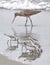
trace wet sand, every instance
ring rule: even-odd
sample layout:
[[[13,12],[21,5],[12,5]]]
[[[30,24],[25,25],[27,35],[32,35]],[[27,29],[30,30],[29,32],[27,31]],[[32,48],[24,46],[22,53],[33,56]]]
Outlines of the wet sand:
[[[14,61],[7,59],[7,57],[0,55],[0,65],[26,65],[21,63],[20,62]]]
[[[36,59],[35,61],[31,62],[28,63],[26,61],[25,63],[27,63],[27,65],[40,65],[41,64],[41,65],[50,65],[50,29],[49,28],[50,28],[50,11],[44,11],[36,15],[34,15],[31,18],[33,22],[34,25],[37,25],[36,27],[33,27],[33,30],[31,31],[34,33],[38,36],[39,36],[38,39],[40,38],[39,44],[40,44],[43,50],[43,53],[41,55],[40,58]],[[0,9],[0,54],[3,53],[3,55],[10,57],[10,58],[15,58],[15,59],[18,59],[16,57],[17,52],[16,51],[17,51],[17,49],[13,52],[11,54],[9,54],[9,51],[5,53],[5,49],[7,49],[7,44],[6,45],[8,38],[4,36],[3,33],[11,34],[10,35],[13,34],[13,31],[11,29],[12,29],[12,27],[16,30],[17,33],[23,33],[26,32],[25,30],[26,30],[24,24],[25,24],[25,18],[24,17],[17,17],[13,25],[11,25],[11,22],[12,22],[14,16],[14,11],[13,12],[8,10]],[[5,57],[1,55],[0,55],[0,65],[24,65],[24,64],[22,64],[23,62],[22,60],[20,64],[20,59],[19,62],[13,61],[12,60],[9,60]],[[30,24],[30,22],[28,22],[28,25]],[[21,22],[19,23],[19,22]],[[22,25],[20,26],[20,25]],[[40,25],[38,26],[38,25]],[[11,26],[13,26],[11,27]],[[19,25],[19,26],[18,25]],[[30,29],[30,28],[29,28]],[[28,30],[29,31],[29,30]],[[9,55],[9,56],[8,55]]]

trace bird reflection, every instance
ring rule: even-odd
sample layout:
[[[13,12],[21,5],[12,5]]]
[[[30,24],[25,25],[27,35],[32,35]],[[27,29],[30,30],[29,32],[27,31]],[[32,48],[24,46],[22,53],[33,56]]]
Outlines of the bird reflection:
[[[18,46],[10,46],[5,50],[10,51],[8,50],[12,51],[15,51],[17,47]]]
[[[7,42],[8,47],[7,50],[13,51],[17,49],[16,48],[22,47],[20,49],[21,53],[19,57],[18,56],[19,60],[21,58],[26,58],[26,60],[34,60],[40,57],[42,52],[42,49],[40,45],[39,46],[39,41],[36,37],[36,34],[32,33],[32,31],[33,27],[31,26],[25,26],[25,32],[23,33],[17,33],[15,29],[13,28],[12,27],[13,35],[9,35],[5,34],[4,35],[8,36],[10,38]],[[15,46],[11,44],[14,43],[11,41],[15,41],[16,43],[16,45]],[[10,43],[10,44],[9,45],[9,43]],[[18,51],[16,51],[16,52],[17,52]]]
[[[21,58],[26,58],[26,60],[34,60],[40,57],[40,56],[42,52],[41,45],[40,47],[39,42],[37,38],[36,39],[33,32],[32,34],[32,28],[34,27],[31,27],[29,32],[28,33],[28,29],[26,25],[26,33],[23,37],[23,35],[21,35],[21,39],[19,40],[22,40],[22,44],[21,42],[22,46],[22,52],[20,56],[18,57]],[[25,46],[26,51],[23,51],[24,49]]]
[[[9,47],[5,50],[9,50],[12,51],[17,50],[15,49],[19,47],[18,46],[17,42],[18,44],[18,39],[17,39],[15,30],[12,28],[13,35],[3,34],[9,38],[7,41],[7,46]],[[14,44],[13,46],[13,42],[16,42],[15,46]]]

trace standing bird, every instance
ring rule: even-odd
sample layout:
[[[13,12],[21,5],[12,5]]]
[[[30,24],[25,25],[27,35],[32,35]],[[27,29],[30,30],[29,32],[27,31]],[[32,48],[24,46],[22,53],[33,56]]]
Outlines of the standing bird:
[[[24,9],[19,12],[17,12],[13,15],[15,15],[13,20],[12,23],[13,23],[16,17],[17,16],[21,16],[26,17],[26,20],[25,27],[28,21],[28,18],[30,20],[31,24],[32,25],[33,25],[32,22],[31,18],[30,17],[30,16],[41,12],[42,11],[37,10],[35,10],[31,9],[33,10],[29,9]]]

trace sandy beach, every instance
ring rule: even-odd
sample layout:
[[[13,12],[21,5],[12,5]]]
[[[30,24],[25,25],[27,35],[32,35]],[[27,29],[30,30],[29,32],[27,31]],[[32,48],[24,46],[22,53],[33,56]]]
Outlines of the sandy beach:
[[[4,56],[0,55],[0,65],[26,65],[21,63],[20,62],[14,61],[8,59]]]

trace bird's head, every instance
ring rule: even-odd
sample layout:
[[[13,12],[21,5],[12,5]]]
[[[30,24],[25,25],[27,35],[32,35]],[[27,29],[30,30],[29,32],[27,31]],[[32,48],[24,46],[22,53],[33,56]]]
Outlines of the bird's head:
[[[15,17],[20,15],[19,14],[17,11],[15,14]]]
[[[14,18],[12,22],[13,23],[17,15],[18,17],[19,15],[19,13],[17,11],[14,15]]]

